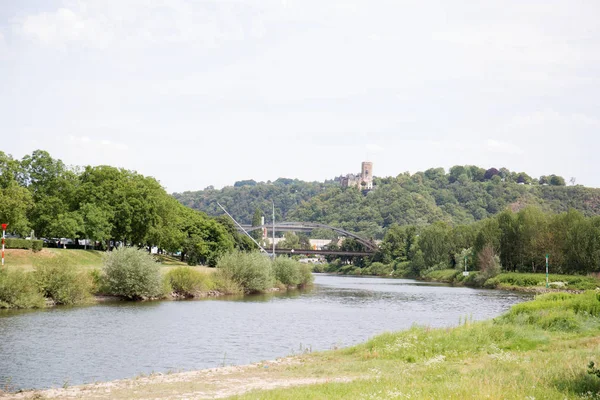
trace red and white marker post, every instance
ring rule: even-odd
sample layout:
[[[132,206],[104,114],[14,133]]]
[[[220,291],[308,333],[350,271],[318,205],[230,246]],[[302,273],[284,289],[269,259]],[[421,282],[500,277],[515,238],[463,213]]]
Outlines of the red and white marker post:
[[[2,266],[4,266],[5,245],[5,236],[6,228],[8,224],[1,224],[2,228],[2,262]]]

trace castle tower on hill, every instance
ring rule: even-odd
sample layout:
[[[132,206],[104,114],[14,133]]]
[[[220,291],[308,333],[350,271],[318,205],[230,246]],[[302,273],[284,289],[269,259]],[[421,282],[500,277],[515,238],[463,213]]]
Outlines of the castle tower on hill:
[[[362,162],[361,173],[362,183],[360,184],[364,183],[363,188],[367,190],[371,190],[373,187],[373,178],[372,171],[373,163],[371,162]]]
[[[360,174],[349,174],[345,176],[340,177],[340,180],[342,187],[355,187],[361,190],[373,190],[373,162],[362,162]]]

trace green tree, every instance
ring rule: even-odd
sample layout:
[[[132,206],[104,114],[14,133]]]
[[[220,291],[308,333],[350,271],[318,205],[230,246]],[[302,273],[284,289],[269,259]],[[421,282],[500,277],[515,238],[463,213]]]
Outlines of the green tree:
[[[424,228],[421,233],[419,239],[419,247],[423,254],[424,261],[426,267],[432,267],[444,263],[449,266],[450,264],[451,247],[450,238],[450,228],[446,223],[438,222]]]

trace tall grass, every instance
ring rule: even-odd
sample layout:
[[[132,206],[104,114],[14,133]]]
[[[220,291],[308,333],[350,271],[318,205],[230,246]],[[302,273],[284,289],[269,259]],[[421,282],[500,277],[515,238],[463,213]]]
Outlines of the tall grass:
[[[190,267],[177,267],[167,272],[164,277],[173,292],[180,296],[187,297],[193,297],[201,295],[215,288],[215,284],[208,273],[198,271]]]

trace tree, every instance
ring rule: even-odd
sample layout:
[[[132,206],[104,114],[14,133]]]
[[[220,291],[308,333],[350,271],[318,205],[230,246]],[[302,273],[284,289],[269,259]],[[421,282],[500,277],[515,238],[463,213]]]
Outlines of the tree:
[[[450,237],[450,228],[446,223],[438,222],[424,228],[419,237],[419,247],[423,254],[424,261],[426,267],[432,267],[444,263],[449,266],[450,264],[450,254],[451,250]]]
[[[415,241],[415,237],[416,231],[415,227],[400,226],[394,223],[388,230],[381,245],[381,250],[384,256],[384,262],[388,263],[392,261],[399,261],[401,262],[408,261],[410,251]]]
[[[0,223],[8,223],[8,231],[22,235],[28,235],[30,227],[27,215],[33,205],[31,194],[27,189],[20,187],[14,183],[7,187],[0,188]]]
[[[484,180],[490,180],[494,177],[498,175],[500,175],[500,171],[498,169],[494,168],[491,168],[487,170],[484,175]]]
[[[555,175],[551,175],[549,179],[549,184],[553,186],[566,186],[566,184],[564,178],[560,176]]]
[[[285,234],[285,238],[284,240],[279,242],[276,246],[277,248],[288,249],[301,249],[302,247],[301,248],[300,238],[293,232],[286,232]]]
[[[94,247],[96,242],[104,242],[110,239],[110,233],[112,229],[112,224],[110,223],[111,217],[110,212],[102,209],[94,203],[86,203],[81,206],[80,211],[82,218],[82,223],[83,225],[82,230],[86,239],[91,239]]]

